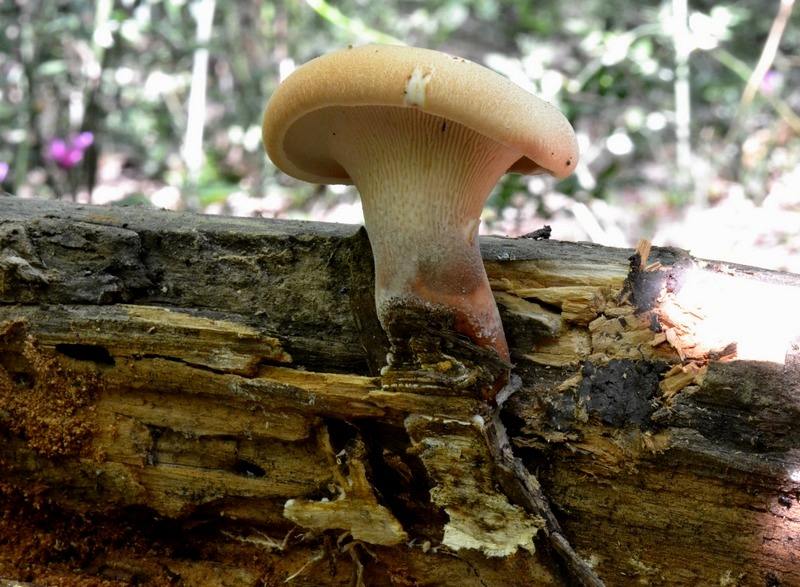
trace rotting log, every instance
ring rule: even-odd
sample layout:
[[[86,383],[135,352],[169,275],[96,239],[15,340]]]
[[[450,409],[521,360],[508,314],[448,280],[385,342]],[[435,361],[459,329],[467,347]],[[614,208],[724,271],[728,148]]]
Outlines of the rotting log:
[[[0,197],[0,577],[39,584],[318,585],[557,585],[570,582],[554,544],[545,541],[549,521],[529,509],[507,480],[514,466],[546,497],[565,538],[607,585],[800,585],[800,353],[798,349],[800,276],[701,261],[674,249],[620,250],[579,243],[484,237],[481,248],[512,350],[514,386],[500,413],[515,460],[498,461],[474,416],[487,413],[481,397],[447,390],[447,377],[426,388],[407,386],[408,378],[380,378],[389,346],[374,312],[370,247],[363,229],[313,223],[207,217],[137,209],[88,207]]]

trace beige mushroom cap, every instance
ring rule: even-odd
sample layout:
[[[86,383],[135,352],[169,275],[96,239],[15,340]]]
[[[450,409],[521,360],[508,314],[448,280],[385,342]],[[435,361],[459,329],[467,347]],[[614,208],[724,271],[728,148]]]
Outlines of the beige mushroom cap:
[[[529,93],[499,74],[472,62],[437,51],[410,47],[383,45],[368,45],[357,48],[349,48],[319,57],[301,66],[280,85],[267,104],[262,131],[265,148],[272,161],[289,175],[314,183],[353,183],[348,173],[338,164],[326,138],[330,130],[314,125],[298,124],[306,114],[329,107],[381,106],[415,108],[460,124],[519,152],[521,156],[507,171],[526,174],[549,173],[559,178],[567,177],[575,168],[578,158],[577,142],[571,125],[557,108]]]

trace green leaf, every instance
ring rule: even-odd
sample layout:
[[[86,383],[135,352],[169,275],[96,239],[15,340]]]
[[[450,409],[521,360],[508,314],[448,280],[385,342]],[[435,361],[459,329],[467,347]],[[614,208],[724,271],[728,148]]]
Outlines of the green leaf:
[[[152,207],[153,205],[149,198],[143,194],[139,193],[131,194],[111,203],[112,206],[131,207]]]
[[[197,192],[200,203],[204,206],[225,201],[233,192],[239,189],[238,185],[225,182],[215,182],[199,186]]]
[[[67,71],[66,62],[60,59],[56,60],[46,61],[39,64],[36,71],[40,76],[54,76],[62,74]]]

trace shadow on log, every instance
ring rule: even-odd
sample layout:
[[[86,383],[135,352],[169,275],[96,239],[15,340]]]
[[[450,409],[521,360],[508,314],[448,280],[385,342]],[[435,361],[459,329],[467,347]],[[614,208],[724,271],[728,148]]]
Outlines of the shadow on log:
[[[476,415],[488,413],[480,395],[448,392],[448,384],[404,388],[409,373],[380,379],[389,346],[374,313],[369,243],[363,230],[350,226],[195,216],[136,209],[103,208],[1,198],[0,220],[0,577],[40,585],[184,584],[189,585],[563,585],[571,581],[555,545],[542,537],[559,524],[565,540],[607,585],[800,585],[800,423],[800,276],[697,260],[672,249],[622,250],[583,244],[484,237],[481,248],[510,344],[516,388],[497,417],[508,433],[508,458],[487,451]],[[508,475],[522,476],[550,501],[552,521],[528,511]]]

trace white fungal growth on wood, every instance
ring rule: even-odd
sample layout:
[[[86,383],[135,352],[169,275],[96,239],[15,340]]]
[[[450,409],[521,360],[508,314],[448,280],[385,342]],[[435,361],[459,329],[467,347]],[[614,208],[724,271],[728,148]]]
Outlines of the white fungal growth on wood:
[[[405,426],[411,439],[414,453],[421,459],[433,483],[430,493],[432,502],[444,509],[449,519],[445,525],[442,544],[454,551],[465,549],[479,550],[488,557],[507,557],[521,549],[534,552],[534,538],[544,525],[542,518],[528,513],[510,502],[506,496],[496,488],[494,479],[480,468],[479,463],[489,462],[492,458],[485,443],[482,430],[485,425],[484,419],[477,414],[468,422],[438,418],[417,414],[406,417]]]

